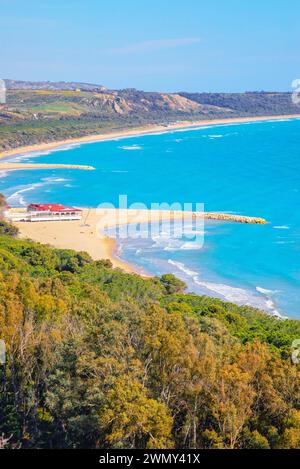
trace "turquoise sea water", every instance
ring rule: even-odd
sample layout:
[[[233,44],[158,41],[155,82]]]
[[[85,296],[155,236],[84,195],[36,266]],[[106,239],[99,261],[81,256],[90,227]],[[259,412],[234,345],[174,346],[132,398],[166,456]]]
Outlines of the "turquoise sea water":
[[[300,318],[300,120],[283,120],[256,123],[212,126],[204,128],[136,137],[63,148],[51,153],[22,155],[12,160],[38,161],[42,163],[65,163],[94,165],[97,171],[59,170],[39,170],[2,173],[0,180],[0,191],[6,195],[11,205],[24,205],[30,202],[53,202],[94,207],[103,202],[110,202],[117,205],[119,194],[128,194],[128,203],[144,202],[149,208],[153,202],[204,203],[206,211],[218,211],[264,217],[270,222],[267,226],[214,222],[205,222],[204,246],[200,248],[184,239],[171,239],[154,231],[152,239],[123,239],[119,241],[121,256],[153,274],[172,272],[188,282],[191,291],[227,299],[240,304],[250,304],[261,307],[271,313]]]

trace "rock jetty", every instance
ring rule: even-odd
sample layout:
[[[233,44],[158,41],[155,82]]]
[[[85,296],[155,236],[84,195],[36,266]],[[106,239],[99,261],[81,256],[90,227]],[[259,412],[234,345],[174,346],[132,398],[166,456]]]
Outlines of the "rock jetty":
[[[267,224],[267,221],[263,218],[238,215],[214,212],[203,212],[205,213],[201,214],[205,219],[209,219],[225,221],[230,221],[239,223],[252,224]]]

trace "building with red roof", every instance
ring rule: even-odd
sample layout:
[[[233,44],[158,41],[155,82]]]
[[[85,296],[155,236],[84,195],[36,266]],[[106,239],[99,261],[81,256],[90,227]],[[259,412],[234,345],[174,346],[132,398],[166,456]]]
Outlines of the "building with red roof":
[[[81,212],[81,209],[76,208],[68,206],[65,206],[61,204],[38,204],[34,203],[29,205],[28,204],[27,211],[32,211],[51,212],[68,213],[72,213]]]
[[[31,221],[49,221],[72,220],[81,220],[82,211],[81,209],[73,207],[60,204],[44,204],[34,203],[27,206],[26,220]]]
[[[12,221],[25,221],[29,222],[48,221],[80,220],[82,215],[82,210],[71,206],[67,206],[60,204],[44,204],[34,203],[27,206],[27,209],[14,209],[10,210],[6,209],[4,213],[5,216]]]

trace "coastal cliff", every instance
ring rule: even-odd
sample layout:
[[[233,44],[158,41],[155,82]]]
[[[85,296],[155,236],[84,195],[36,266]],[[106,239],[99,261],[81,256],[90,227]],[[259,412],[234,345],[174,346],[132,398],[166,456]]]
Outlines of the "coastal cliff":
[[[269,93],[265,92],[255,93],[169,93],[147,92],[131,88],[118,90],[108,89],[101,85],[81,83],[49,82],[30,82],[6,80],[6,104],[0,104],[0,152],[18,147],[94,135],[120,129],[131,129],[138,126],[159,124],[166,125],[180,121],[192,121],[265,116],[285,116],[299,113],[299,107],[292,102],[291,93]]]

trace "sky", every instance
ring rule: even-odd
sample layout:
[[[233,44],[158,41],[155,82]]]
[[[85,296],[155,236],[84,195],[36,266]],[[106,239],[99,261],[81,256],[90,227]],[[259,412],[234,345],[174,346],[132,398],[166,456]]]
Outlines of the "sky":
[[[289,91],[293,80],[300,78],[300,59],[299,34],[300,1],[291,0],[106,0],[0,0],[0,78],[31,80],[72,81],[97,83],[112,88],[134,88],[152,91],[195,91],[236,92],[260,90]]]

